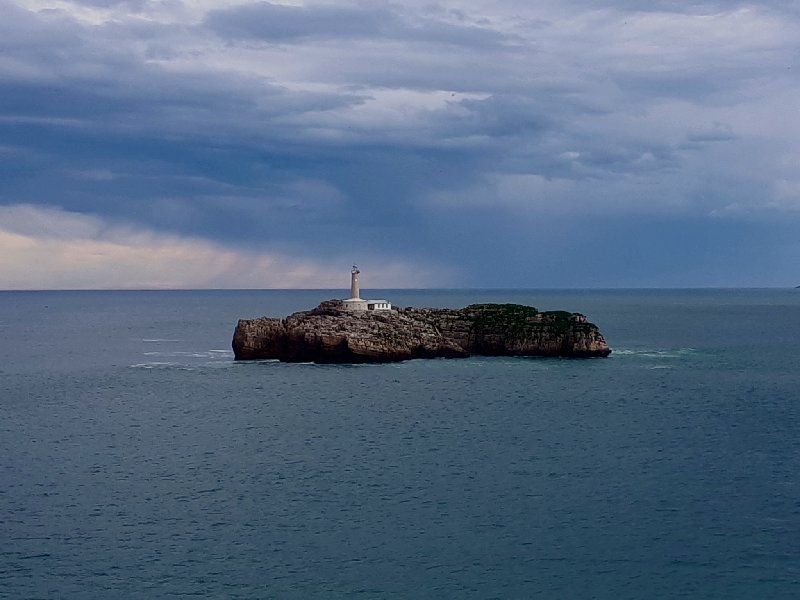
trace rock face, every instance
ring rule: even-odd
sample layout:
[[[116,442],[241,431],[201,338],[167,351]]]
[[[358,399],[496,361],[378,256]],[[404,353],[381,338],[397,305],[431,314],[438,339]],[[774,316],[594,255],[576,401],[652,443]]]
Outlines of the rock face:
[[[580,314],[560,311],[540,312],[532,307],[513,304],[474,304],[461,309],[410,308],[381,311],[347,312],[339,300],[329,300],[310,311],[295,313],[284,319],[262,318],[238,321],[232,344],[236,360],[275,359],[287,362],[348,363],[390,362],[421,358],[462,358],[472,354],[492,356],[539,356],[584,358],[608,356],[611,351],[597,327]]]

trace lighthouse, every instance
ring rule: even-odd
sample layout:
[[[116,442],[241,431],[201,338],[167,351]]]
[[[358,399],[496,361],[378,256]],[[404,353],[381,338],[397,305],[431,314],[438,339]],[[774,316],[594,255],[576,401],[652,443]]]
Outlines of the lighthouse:
[[[360,284],[359,279],[360,271],[356,265],[353,265],[351,272],[351,279],[350,298],[343,300],[344,309],[350,311],[387,311],[392,309],[392,305],[389,301],[381,299],[377,300],[365,300],[360,298]]]
[[[356,265],[353,265],[351,272],[351,293],[350,300],[360,300],[360,292],[359,277],[360,271]]]

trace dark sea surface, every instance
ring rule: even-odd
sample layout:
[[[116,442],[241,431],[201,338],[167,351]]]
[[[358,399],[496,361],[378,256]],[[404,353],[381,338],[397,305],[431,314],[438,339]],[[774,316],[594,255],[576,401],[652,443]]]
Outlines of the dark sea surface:
[[[502,301],[583,312],[599,325],[615,352],[608,359],[578,360],[482,358],[419,361],[377,366],[325,366],[233,361],[230,343],[237,318],[285,314],[311,307],[344,291],[0,292],[0,598],[586,598],[800,598],[800,290],[448,291],[379,291],[400,306],[462,306],[471,302]]]

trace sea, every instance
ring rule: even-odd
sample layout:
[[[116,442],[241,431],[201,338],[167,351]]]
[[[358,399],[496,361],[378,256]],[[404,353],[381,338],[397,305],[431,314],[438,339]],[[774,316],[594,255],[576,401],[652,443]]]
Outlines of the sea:
[[[0,599],[233,598],[327,598],[800,599],[800,289],[669,290],[375,290],[396,305],[457,307],[477,302],[512,302],[585,313],[600,328],[614,352],[608,359],[473,358],[349,366],[234,361],[230,342],[238,318],[286,315],[343,294],[341,290],[267,291],[53,291],[0,293]]]

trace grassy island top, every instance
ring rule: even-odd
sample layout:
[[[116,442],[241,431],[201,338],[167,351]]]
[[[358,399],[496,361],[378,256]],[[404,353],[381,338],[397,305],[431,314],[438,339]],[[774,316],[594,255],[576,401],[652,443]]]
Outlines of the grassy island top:
[[[528,328],[532,326],[542,326],[562,330],[579,325],[583,319],[581,315],[577,315],[570,312],[561,310],[553,311],[539,311],[536,307],[510,303],[484,303],[468,305],[465,310],[476,313],[474,325],[477,330],[485,330],[500,326],[508,330]]]

